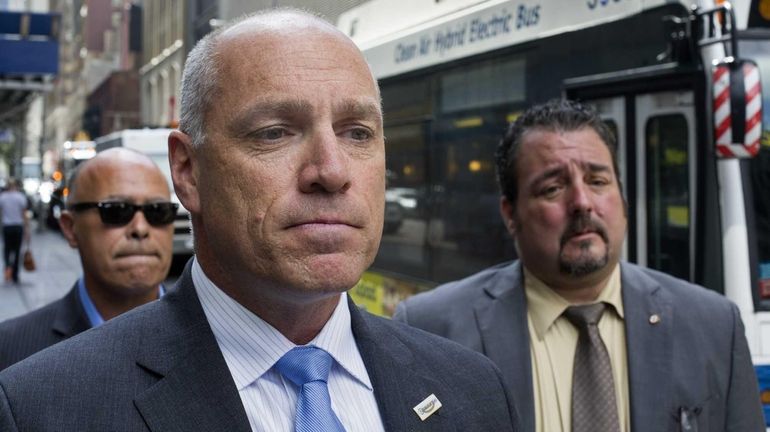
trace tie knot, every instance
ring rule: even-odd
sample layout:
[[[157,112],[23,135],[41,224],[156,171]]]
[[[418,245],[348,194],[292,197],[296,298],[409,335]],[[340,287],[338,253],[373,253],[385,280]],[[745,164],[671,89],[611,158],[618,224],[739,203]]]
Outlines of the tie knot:
[[[328,377],[333,359],[326,351],[314,346],[301,346],[292,349],[276,362],[276,367],[282,375],[298,386],[302,386],[308,382],[317,381],[327,382]]]
[[[599,321],[605,309],[605,304],[602,302],[593,304],[573,306],[568,307],[564,312],[564,316],[574,325],[579,329],[587,328],[590,325],[596,325]]]

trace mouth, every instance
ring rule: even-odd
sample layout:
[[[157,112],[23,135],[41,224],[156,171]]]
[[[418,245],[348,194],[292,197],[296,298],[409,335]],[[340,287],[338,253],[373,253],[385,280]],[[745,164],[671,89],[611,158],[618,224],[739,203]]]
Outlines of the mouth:
[[[563,246],[567,243],[574,240],[579,241],[589,240],[591,237],[596,236],[600,237],[605,243],[608,242],[608,237],[606,232],[602,226],[588,217],[579,217],[572,220],[566,230],[561,239],[561,245]]]
[[[287,229],[298,228],[316,228],[320,229],[329,228],[345,227],[356,228],[361,228],[362,226],[343,219],[331,218],[317,218],[315,219],[303,220],[291,223],[286,226]]]
[[[141,252],[131,253],[122,252],[115,255],[115,259],[134,260],[143,260],[156,259],[160,256],[156,253],[149,252],[145,253]]]

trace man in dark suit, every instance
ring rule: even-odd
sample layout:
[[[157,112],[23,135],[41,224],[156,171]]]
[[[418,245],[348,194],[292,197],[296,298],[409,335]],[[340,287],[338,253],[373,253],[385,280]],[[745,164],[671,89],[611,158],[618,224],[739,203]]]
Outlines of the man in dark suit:
[[[0,371],[5,368],[43,349],[84,331],[135,307],[157,299],[164,291],[161,283],[168,273],[172,254],[173,222],[176,205],[169,202],[170,192],[165,176],[150,158],[133,150],[118,148],[102,152],[80,166],[69,182],[69,202],[78,203],[82,207],[63,211],[60,220],[61,229],[70,246],[78,250],[84,274],[63,298],[39,309],[0,324]],[[130,205],[151,203],[155,208],[138,211]],[[103,208],[88,207],[87,203],[104,203]],[[114,215],[122,216],[120,220],[108,219]],[[158,214],[164,218],[156,220]]]
[[[515,431],[515,414],[498,369],[486,357],[444,339],[359,311],[344,293],[355,284],[375,256],[384,223],[385,158],[379,90],[358,48],[331,24],[299,11],[280,10],[257,14],[220,29],[201,40],[189,54],[182,80],[180,129],[168,138],[171,169],[177,194],[192,216],[196,254],[170,294],[0,372],[0,429],[10,431],[69,430],[236,431],[338,430]]]
[[[501,215],[515,242],[521,259],[494,267],[411,298],[398,305],[394,318],[453,340],[487,355],[500,367],[517,404],[523,431],[556,431],[593,430],[658,432],[686,430],[753,431],[765,430],[755,376],[738,308],[720,295],[678,279],[619,260],[626,227],[626,210],[618,178],[613,135],[590,108],[570,101],[555,101],[529,109],[510,127],[496,154],[501,191]],[[606,373],[590,375],[584,367],[582,338],[593,332],[573,324],[574,311],[602,310],[593,324],[596,358],[605,358]],[[593,392],[593,406],[584,410],[585,387],[597,388],[606,383],[601,400]]]

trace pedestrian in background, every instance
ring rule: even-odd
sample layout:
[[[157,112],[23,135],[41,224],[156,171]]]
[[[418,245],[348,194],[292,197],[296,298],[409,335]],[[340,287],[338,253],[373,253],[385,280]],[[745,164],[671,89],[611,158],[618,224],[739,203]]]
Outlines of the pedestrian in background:
[[[28,200],[25,194],[19,190],[19,185],[16,179],[10,178],[7,183],[7,188],[0,195],[0,218],[2,222],[4,249],[4,278],[6,282],[19,283],[19,267],[21,259],[21,248],[23,242],[29,242]]]
[[[72,248],[77,248],[84,273],[63,298],[28,314],[0,324],[0,370],[5,368],[43,349],[102,323],[120,314],[161,297],[165,290],[161,283],[166,278],[172,257],[173,222],[178,204],[171,203],[169,186],[163,173],[150,158],[136,151],[123,148],[113,148],[100,153],[78,167],[68,183],[70,192],[59,222],[64,236]]]
[[[692,431],[756,431],[765,430],[757,382],[738,308],[719,294],[665,274],[620,260],[627,224],[627,212],[618,175],[614,136],[591,108],[572,101],[555,101],[526,110],[509,128],[496,153],[498,178],[502,193],[499,210],[519,252],[519,261],[502,264],[411,298],[398,305],[394,318],[456,341],[486,354],[500,367],[515,398],[524,431],[569,432],[632,431],[637,432]]]

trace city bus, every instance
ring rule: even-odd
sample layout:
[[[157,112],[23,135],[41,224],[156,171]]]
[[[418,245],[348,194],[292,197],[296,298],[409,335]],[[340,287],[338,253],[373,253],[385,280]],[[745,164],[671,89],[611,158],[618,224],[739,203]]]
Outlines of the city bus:
[[[493,154],[508,124],[529,106],[562,96],[582,100],[596,107],[618,138],[622,188],[629,204],[627,240],[623,252],[624,259],[678,276],[726,295],[739,306],[765,400],[770,401],[770,107],[770,0],[753,0],[684,2],[657,0],[488,0],[484,1],[372,0],[341,15],[336,25],[360,46],[380,83],[385,121],[387,175],[386,213],[399,218],[384,234],[379,255],[352,293],[357,302],[373,312],[388,315],[402,298],[515,257],[515,249],[499,215],[499,198]]]
[[[168,137],[172,129],[162,128],[152,129],[146,128],[144,129],[128,129],[113,132],[95,139],[96,151],[100,152],[115,147],[124,147],[138,151],[151,158],[164,174],[171,192],[171,201],[180,205],[174,222],[173,254],[183,259],[193,254],[193,236],[189,213],[179,201],[175,193],[171,177],[168,156]]]

